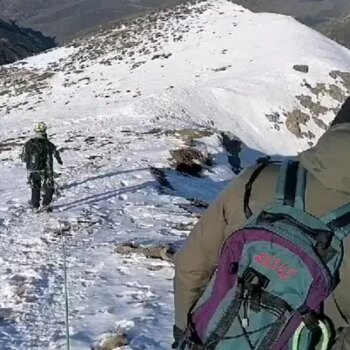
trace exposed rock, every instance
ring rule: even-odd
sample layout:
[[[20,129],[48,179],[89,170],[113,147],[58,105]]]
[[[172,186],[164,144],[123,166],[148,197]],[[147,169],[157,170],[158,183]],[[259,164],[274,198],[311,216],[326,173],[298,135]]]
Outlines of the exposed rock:
[[[94,344],[91,348],[91,350],[114,350],[128,345],[129,341],[128,340],[127,334],[123,331],[119,329],[117,329],[115,333],[116,334],[109,334],[96,344]]]
[[[313,133],[309,130],[304,134],[305,136],[305,137],[311,140],[311,139],[315,139],[316,137],[314,133]]]
[[[225,66],[217,68],[212,69],[213,72],[218,72],[225,71],[233,66],[231,65],[227,65],[229,66]]]
[[[314,121],[316,125],[317,125],[322,129],[326,131],[328,128],[327,124],[322,120],[318,118],[313,118]],[[310,134],[310,131],[309,132]]]
[[[303,112],[298,109],[295,109],[291,112],[286,112],[285,115],[287,119],[286,120],[286,126],[289,131],[298,137],[301,138],[305,135],[302,133],[300,125],[306,125],[306,123],[310,120],[310,116],[307,114]]]
[[[208,137],[213,135],[214,131],[210,129],[182,129],[180,130],[172,131],[168,131],[167,134],[174,134],[174,135],[179,137],[184,141],[186,145],[192,146],[195,142],[195,141],[204,137]]]
[[[172,165],[177,171],[185,173],[189,175],[199,177],[203,169],[212,166],[212,158],[210,154],[205,155],[197,149],[190,147],[169,151],[172,157],[171,161]]]
[[[312,100],[311,96],[305,95],[301,95],[296,97],[300,102],[302,106],[309,110],[312,116],[317,117],[324,114],[328,112],[328,108],[321,105],[321,104],[319,101],[315,102]]]
[[[48,87],[48,83],[50,79],[54,74],[53,72],[47,72],[43,73],[39,71],[33,70],[29,70],[24,68],[10,67],[0,67],[0,74],[1,80],[0,87],[2,91],[2,95],[7,95],[10,97],[14,96],[18,96],[24,93],[31,95],[38,95],[42,94],[42,90]],[[17,109],[22,106],[25,106],[27,101],[24,101],[10,108]]]
[[[148,258],[155,259],[159,259],[168,261],[172,261],[175,253],[174,249],[171,247],[166,245],[164,246],[158,246],[144,247],[137,245],[133,243],[124,243],[116,247],[115,252],[122,254],[143,254]]]
[[[309,85],[307,86],[313,94],[314,94],[318,97],[323,96],[321,95],[329,94],[331,97],[340,102],[343,103],[347,97],[348,94],[342,89],[338,86],[334,84],[331,84],[327,85],[324,83],[318,83],[313,87]]]
[[[96,137],[94,136],[88,136],[84,141],[89,144],[91,144],[95,143],[96,139]]]
[[[345,94],[343,90],[338,86],[333,84],[330,84],[327,91],[330,96],[334,99],[342,103],[346,100],[347,94]]]
[[[169,58],[172,54],[170,53],[168,54],[157,54],[152,57],[152,60],[164,58],[162,59],[166,59]]]
[[[10,23],[0,20],[0,65],[8,64],[32,55],[54,47],[56,46],[55,40],[45,36],[39,32],[26,28],[20,28],[14,22]]]
[[[350,90],[350,72],[334,71],[333,71],[328,74],[334,79],[340,78],[344,86],[347,90]]]
[[[268,114],[266,115],[267,119],[271,122],[276,130],[280,130],[280,125],[284,123],[280,120],[281,115],[277,112],[272,112],[274,113]]]
[[[307,65],[297,65],[299,64],[293,66],[294,71],[295,70],[299,72],[306,73],[310,72],[309,71],[309,66]]]

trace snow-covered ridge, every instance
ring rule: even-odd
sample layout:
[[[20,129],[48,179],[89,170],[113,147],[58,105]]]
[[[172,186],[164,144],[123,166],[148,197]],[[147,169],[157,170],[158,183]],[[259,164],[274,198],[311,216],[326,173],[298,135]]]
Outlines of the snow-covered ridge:
[[[112,28],[100,31],[74,42],[67,48],[61,48],[1,69],[0,117],[6,121],[18,113],[29,120],[43,109],[48,109],[53,119],[62,121],[63,115],[86,114],[87,105],[94,105],[90,115],[104,114],[107,110],[122,113],[121,105],[157,116],[162,109],[171,110],[179,119],[194,119],[202,124],[214,123],[217,128],[231,131],[251,146],[270,153],[281,152],[290,154],[305,147],[322,133],[349,92],[349,74],[350,55],[348,50],[288,17],[270,14],[255,14],[226,0],[213,1],[202,1],[138,18]],[[255,135],[276,134],[280,128],[287,140],[281,147],[272,147],[251,139],[256,139]],[[292,69],[295,64],[309,65],[309,73],[303,73]],[[296,139],[295,135],[304,139]]]

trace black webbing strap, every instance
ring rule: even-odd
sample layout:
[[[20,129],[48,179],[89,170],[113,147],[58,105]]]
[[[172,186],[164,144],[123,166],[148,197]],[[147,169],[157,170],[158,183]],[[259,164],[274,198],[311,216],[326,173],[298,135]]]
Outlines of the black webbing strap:
[[[273,163],[268,159],[264,159],[261,163],[259,167],[256,169],[254,171],[250,178],[245,187],[244,204],[244,213],[247,219],[253,215],[253,213],[249,206],[249,203],[251,195],[252,187],[255,181],[260,174],[266,167],[268,164]]]
[[[275,203],[281,205],[295,207],[302,210],[305,210],[305,193],[306,185],[307,173],[306,169],[302,167],[298,161],[289,160],[283,163],[280,168],[276,193],[275,198]]]
[[[283,204],[286,205],[294,207],[295,203],[296,196],[297,180],[298,179],[297,174],[298,176],[299,163],[295,161],[291,161],[293,162],[288,162],[288,166],[287,169],[285,182],[284,187],[284,199]]]
[[[322,222],[324,222],[335,234],[341,241],[350,234],[350,202],[334,211],[320,218]]]
[[[335,219],[328,224],[328,225],[331,229],[335,231],[337,229],[344,228],[348,226],[350,227],[350,211],[342,216],[338,217],[340,218]]]

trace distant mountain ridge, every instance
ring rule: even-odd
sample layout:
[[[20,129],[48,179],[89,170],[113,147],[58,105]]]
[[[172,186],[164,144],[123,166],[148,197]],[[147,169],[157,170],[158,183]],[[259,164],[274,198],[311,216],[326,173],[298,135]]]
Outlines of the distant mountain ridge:
[[[29,28],[21,28],[14,23],[4,21],[0,19],[0,65],[11,63],[16,61],[41,52],[56,46],[55,40]]]
[[[158,9],[186,3],[186,0],[79,0],[32,0],[28,1],[18,0],[0,0],[0,13],[3,19],[16,21],[21,26],[33,28],[47,35],[55,37],[57,42],[64,43],[92,31],[98,27],[110,23]],[[350,44],[350,30],[347,18],[350,14],[350,0],[344,0],[232,0],[232,2],[241,5],[254,12],[269,12],[292,16],[304,24],[319,31],[332,39],[349,48]]]
[[[0,13],[2,17],[8,20],[14,20],[22,26],[26,26],[40,31],[46,35],[54,36],[59,43],[63,43],[87,33],[102,25],[132,16],[138,15],[149,11],[179,4],[187,2],[183,0],[58,0],[32,0],[28,1],[18,0],[0,0]]]

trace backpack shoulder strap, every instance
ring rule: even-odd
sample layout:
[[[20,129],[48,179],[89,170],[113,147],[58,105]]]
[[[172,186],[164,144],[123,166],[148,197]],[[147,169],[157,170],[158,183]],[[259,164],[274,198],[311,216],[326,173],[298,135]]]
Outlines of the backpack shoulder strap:
[[[341,241],[350,234],[350,203],[345,205],[320,218],[335,234]]]
[[[298,161],[293,161],[289,160],[282,163],[280,169],[278,177],[277,188],[275,196],[275,203],[281,205],[286,205],[298,208],[305,211],[305,199],[306,177],[306,170],[300,165]],[[268,159],[262,161],[260,166],[255,169],[245,187],[244,206],[244,212],[247,219],[253,214],[249,206],[249,202],[253,184],[257,178],[267,165],[279,162],[273,162]]]
[[[305,211],[305,195],[307,172],[305,168],[301,166],[298,161],[288,161],[282,164],[280,171],[277,188],[275,200],[277,204],[292,206]],[[350,234],[350,203],[343,206],[320,218],[318,218],[331,229],[340,240],[342,240]]]
[[[305,200],[306,178],[307,170],[303,168],[298,161],[289,160],[282,163],[279,174],[278,179],[277,188],[275,196],[275,203],[281,205],[289,206],[299,208],[297,209],[305,210]]]
[[[262,160],[259,166],[255,169],[245,187],[244,202],[244,212],[246,219],[250,218],[253,214],[253,213],[249,205],[252,189],[253,184],[257,178],[260,174],[266,167],[271,162],[269,159],[265,159],[263,160]]]

